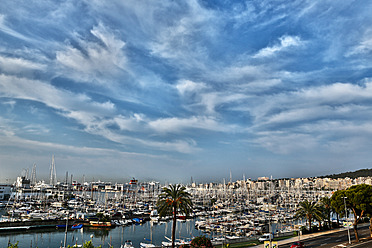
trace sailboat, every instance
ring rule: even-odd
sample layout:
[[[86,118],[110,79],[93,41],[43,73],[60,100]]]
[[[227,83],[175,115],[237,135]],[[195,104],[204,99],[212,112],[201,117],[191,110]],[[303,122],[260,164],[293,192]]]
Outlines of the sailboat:
[[[156,247],[152,242],[152,230],[153,224],[151,221],[150,226],[150,239],[146,239],[145,237],[145,240],[151,242],[149,243],[141,242],[140,245],[141,248],[149,248]]]

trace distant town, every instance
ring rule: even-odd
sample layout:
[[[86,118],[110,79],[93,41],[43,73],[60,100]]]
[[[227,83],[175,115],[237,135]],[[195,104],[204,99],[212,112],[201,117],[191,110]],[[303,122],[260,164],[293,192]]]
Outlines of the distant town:
[[[354,185],[363,184],[372,185],[372,176],[357,176],[363,174],[369,175],[372,171],[368,169],[345,173],[323,177],[299,178],[274,179],[267,177],[260,177],[256,180],[246,179],[234,181],[230,180],[219,183],[195,183],[192,179],[187,186],[191,191],[202,192],[206,191],[211,192],[215,191],[214,195],[221,191],[245,192],[249,195],[256,197],[267,196],[269,191],[271,196],[276,195],[278,197],[286,198],[283,193],[291,195],[291,204],[296,205],[296,195],[307,198],[314,200],[324,196],[331,196],[333,191],[342,190],[346,189]],[[56,180],[55,167],[51,166],[50,178],[49,182],[41,181],[36,181],[34,167],[30,177],[28,171],[24,172],[23,175],[18,177],[14,183],[6,183],[0,184],[0,200],[8,200],[12,195],[18,197],[25,197],[29,194],[41,193],[55,196],[59,199],[64,199],[64,196],[74,191],[95,192],[127,192],[135,189],[139,192],[145,193],[150,191],[159,192],[163,186],[157,181],[141,182],[134,178],[126,183],[95,181],[88,182],[84,180],[80,182],[73,179],[72,174],[69,179],[67,171],[66,178],[62,183]],[[347,176],[342,178],[336,178],[339,176]],[[263,200],[258,197],[258,201]]]

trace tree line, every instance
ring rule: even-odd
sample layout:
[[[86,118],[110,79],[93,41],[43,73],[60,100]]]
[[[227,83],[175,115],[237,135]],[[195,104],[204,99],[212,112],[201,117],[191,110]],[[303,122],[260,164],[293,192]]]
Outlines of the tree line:
[[[323,176],[318,177],[321,178],[333,178],[331,179],[345,178],[347,177],[353,179],[360,177],[372,177],[372,169],[362,169],[352,172],[347,172],[336,174],[329,175]]]
[[[332,228],[331,215],[334,212],[337,216],[337,224],[339,225],[339,217],[346,217],[350,213],[354,216],[353,226],[356,242],[359,242],[358,229],[358,225],[362,220],[363,218],[368,217],[370,221],[369,231],[372,238],[372,185],[361,184],[359,185],[355,185],[345,190],[339,190],[333,193],[332,198],[324,197],[318,202],[310,202],[306,200],[300,203],[296,213],[296,218],[306,218],[308,225],[308,230],[312,232],[312,221],[319,221],[319,227],[322,227],[321,223],[323,222],[328,228]]]

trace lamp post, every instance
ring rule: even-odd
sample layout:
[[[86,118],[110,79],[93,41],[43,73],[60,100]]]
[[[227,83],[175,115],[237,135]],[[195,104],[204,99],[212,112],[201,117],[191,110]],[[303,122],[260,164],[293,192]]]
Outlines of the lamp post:
[[[347,211],[346,204],[346,198],[348,197],[343,197],[344,201],[345,209],[345,221],[346,219],[346,215]],[[349,244],[351,244],[350,235],[350,231],[348,226],[348,222],[347,224],[348,236]]]

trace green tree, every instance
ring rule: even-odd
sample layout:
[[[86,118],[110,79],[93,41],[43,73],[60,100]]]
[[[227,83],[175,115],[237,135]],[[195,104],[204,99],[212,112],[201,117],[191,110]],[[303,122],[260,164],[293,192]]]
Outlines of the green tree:
[[[338,216],[343,217],[345,214],[345,210],[343,197],[345,197],[345,190],[339,190],[335,192],[334,192],[331,198],[331,205],[334,210],[337,214],[337,223],[339,226],[339,221]]]
[[[299,218],[305,218],[308,220],[309,230],[310,232],[311,230],[311,226],[312,220],[316,219],[317,220],[321,219],[321,212],[318,206],[315,202],[309,202],[308,200],[304,200],[306,201],[300,202],[298,210],[296,211],[296,215],[294,216],[298,219]]]
[[[370,212],[368,212],[367,215],[369,218],[370,224],[369,229],[370,233],[370,237],[372,237],[372,213]]]
[[[320,202],[318,202],[317,205],[319,212],[319,216],[316,218],[314,218],[318,221],[320,230],[322,227],[322,222],[324,223],[324,227],[330,227],[327,224],[328,220],[327,219],[327,215],[326,211],[327,211],[323,205],[322,206]]]
[[[372,212],[372,185],[361,184],[352,186],[346,190],[338,191],[335,192],[332,197],[332,206],[342,214],[342,208],[345,208],[345,202],[346,204],[346,208],[351,210],[354,216],[353,228],[355,236],[357,242],[359,242],[358,230],[357,226],[361,219],[366,215]]]
[[[172,248],[174,248],[175,238],[176,223],[177,213],[185,214],[187,216],[192,212],[193,206],[191,197],[191,194],[187,192],[185,187],[180,185],[169,185],[171,186],[162,188],[162,193],[158,197],[157,205],[160,218],[167,215],[171,215],[173,217],[172,234]]]

